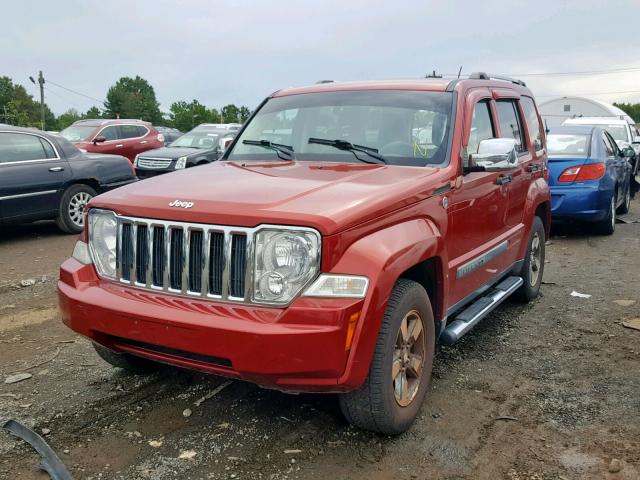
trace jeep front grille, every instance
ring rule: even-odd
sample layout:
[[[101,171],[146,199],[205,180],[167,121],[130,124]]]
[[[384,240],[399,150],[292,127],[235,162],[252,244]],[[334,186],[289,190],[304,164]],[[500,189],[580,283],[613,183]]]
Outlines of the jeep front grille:
[[[236,301],[250,301],[250,292],[252,269],[253,230],[236,227],[219,226],[123,217],[118,217],[117,256],[117,280],[143,289],[206,298]]]
[[[142,168],[151,169],[165,169],[169,167],[172,161],[171,159],[167,159],[142,157],[138,157],[137,162],[137,166]]]

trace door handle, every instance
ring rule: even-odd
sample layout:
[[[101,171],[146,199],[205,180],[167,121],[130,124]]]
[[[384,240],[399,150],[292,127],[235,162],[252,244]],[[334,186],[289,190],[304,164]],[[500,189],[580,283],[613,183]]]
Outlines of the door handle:
[[[512,176],[510,175],[502,175],[498,177],[497,177],[495,182],[499,185],[504,185],[510,183],[512,180]]]
[[[50,170],[48,171],[53,172],[60,172],[64,170],[64,167],[52,167],[48,169]]]
[[[527,166],[527,171],[532,173],[537,172],[540,170],[540,166],[537,164],[531,164]]]
[[[148,143],[145,139],[144,141],[139,142],[142,144],[147,144]]]
[[[118,144],[114,146],[117,148],[121,148],[125,145],[122,144]]]

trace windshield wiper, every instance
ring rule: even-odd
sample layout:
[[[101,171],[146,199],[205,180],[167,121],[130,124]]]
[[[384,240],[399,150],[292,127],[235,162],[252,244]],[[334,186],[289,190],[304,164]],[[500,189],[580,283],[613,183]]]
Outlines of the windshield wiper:
[[[243,140],[242,143],[246,145],[259,146],[273,150],[274,150],[280,159],[287,160],[291,161],[295,159],[294,156],[294,151],[293,147],[287,145],[276,143],[266,140]],[[284,158],[281,154],[283,153],[289,156],[289,158]]]
[[[358,160],[367,163],[375,164],[388,163],[386,159],[381,155],[379,154],[377,149],[370,147],[355,144],[339,139],[333,140],[310,137],[308,140],[308,144],[318,144],[330,146],[346,151],[351,151]],[[360,157],[355,152],[362,152],[378,161],[370,161]]]

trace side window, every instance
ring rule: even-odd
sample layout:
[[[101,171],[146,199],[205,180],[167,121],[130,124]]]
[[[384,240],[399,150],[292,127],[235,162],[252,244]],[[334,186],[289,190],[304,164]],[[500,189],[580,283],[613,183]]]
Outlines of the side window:
[[[141,137],[147,135],[148,131],[149,130],[145,127],[141,125],[136,127],[137,129],[137,137]]]
[[[516,150],[519,154],[527,151],[527,147],[524,138],[515,100],[498,100],[496,104],[501,135],[502,138],[513,138],[516,142]]]
[[[123,139],[127,139],[139,137],[140,135],[138,130],[138,126],[134,125],[120,125],[120,134],[119,138]]]
[[[608,137],[604,132],[602,135],[602,140],[604,144],[605,149],[607,156],[612,157],[615,155],[615,151]]]
[[[56,158],[56,155],[54,150],[50,143],[46,140],[39,138],[45,153],[45,158],[49,159],[52,158]]]
[[[120,128],[116,125],[112,125],[105,128],[97,135],[105,137],[107,141],[113,140],[117,140],[119,137],[118,132],[118,128]]]
[[[41,142],[39,137],[27,134],[11,133],[0,133],[0,163],[7,163],[20,161],[37,160],[47,159],[47,155]]]
[[[470,135],[467,150],[469,154],[477,153],[480,142],[487,139],[494,138],[495,134],[492,122],[489,101],[484,100],[477,103],[474,108],[471,125]]]
[[[539,151],[543,148],[542,137],[542,129],[533,99],[529,97],[523,96],[520,101],[521,105],[523,108],[528,129],[529,137],[533,146],[535,151]]]

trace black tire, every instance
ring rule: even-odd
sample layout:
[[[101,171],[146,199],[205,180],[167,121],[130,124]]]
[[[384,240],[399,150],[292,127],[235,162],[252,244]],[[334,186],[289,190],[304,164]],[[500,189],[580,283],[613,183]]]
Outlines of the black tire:
[[[96,191],[88,185],[82,184],[75,184],[65,190],[60,201],[58,216],[56,220],[56,226],[66,233],[75,234],[81,233],[84,227],[84,215],[80,213],[84,211],[84,207],[89,200],[97,195]]]
[[[416,418],[424,399],[430,383],[435,345],[435,327],[431,305],[426,291],[420,284],[406,279],[400,279],[392,291],[380,329],[368,376],[359,390],[339,395],[340,408],[348,422],[366,430],[392,435],[399,434],[407,430]],[[408,403],[403,407],[396,398],[392,373],[395,358],[397,367],[400,371],[399,377],[404,375],[405,385],[409,385],[406,380],[414,370],[410,367],[404,367],[407,372],[401,370],[400,365],[414,351],[412,346],[406,350],[397,346],[401,325],[412,314],[411,326],[416,324],[418,320],[423,328],[411,345],[423,347],[422,363],[418,369],[419,375],[411,376],[411,380],[420,379],[413,386],[411,397],[403,397]]]
[[[629,212],[630,211],[631,199],[631,183],[629,183],[626,190],[624,200],[623,202],[617,210],[617,213],[621,214],[625,214]]]
[[[117,353],[101,345],[94,343],[93,346],[98,355],[105,361],[115,367],[123,369],[133,374],[142,375],[152,373],[158,370],[162,367],[162,364],[150,360],[125,353]]]
[[[541,218],[535,215],[531,231],[524,260],[520,274],[523,280],[523,284],[514,294],[514,298],[526,304],[538,296],[544,272],[545,250],[545,230]]]
[[[610,201],[610,204],[608,212],[605,218],[596,225],[597,230],[600,234],[605,235],[612,235],[615,231],[615,215],[616,209],[615,207],[617,194],[615,192]]]

